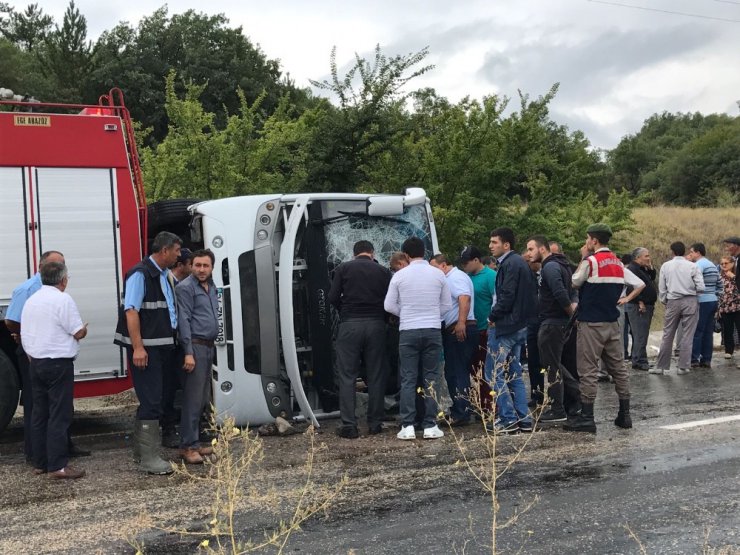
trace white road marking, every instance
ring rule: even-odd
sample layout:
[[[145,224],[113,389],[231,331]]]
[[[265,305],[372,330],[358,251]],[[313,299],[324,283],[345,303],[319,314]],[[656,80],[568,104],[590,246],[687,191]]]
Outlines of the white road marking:
[[[669,430],[678,430],[685,429],[707,425],[717,424],[735,421],[740,421],[740,415],[734,415],[732,416],[727,416],[701,420],[693,421],[677,424],[662,426],[659,428]]]

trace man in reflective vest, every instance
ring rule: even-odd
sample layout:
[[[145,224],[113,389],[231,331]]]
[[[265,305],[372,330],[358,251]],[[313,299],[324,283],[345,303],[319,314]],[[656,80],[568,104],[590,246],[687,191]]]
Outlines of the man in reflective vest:
[[[135,391],[139,402],[134,438],[134,457],[140,464],[141,470],[151,474],[168,474],[172,472],[171,464],[161,458],[159,451],[161,440],[159,425],[162,409],[163,375],[174,353],[177,324],[177,314],[173,281],[169,270],[176,262],[180,254],[181,241],[178,236],[168,232],[161,232],[154,239],[151,255],[133,267],[126,275],[124,290],[124,301],[120,311],[114,342],[126,349]]]
[[[599,364],[603,364],[607,373],[613,377],[620,406],[615,425],[622,428],[631,428],[629,372],[624,366],[622,337],[618,321],[620,315],[618,305],[626,304],[639,295],[645,287],[644,282],[623,266],[622,261],[607,247],[613,232],[607,224],[597,223],[588,227],[586,241],[581,250],[583,258],[572,278],[573,286],[580,289],[580,299],[577,318],[578,322],[577,353],[582,409],[580,414],[569,416],[564,430],[596,433],[593,410],[597,389]],[[629,295],[621,297],[625,284],[634,288]]]

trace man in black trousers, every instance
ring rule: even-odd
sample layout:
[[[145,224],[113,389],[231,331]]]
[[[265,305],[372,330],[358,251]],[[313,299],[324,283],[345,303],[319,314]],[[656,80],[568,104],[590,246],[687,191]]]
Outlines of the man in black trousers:
[[[540,324],[538,335],[538,342],[541,365],[547,370],[548,386],[547,395],[551,405],[540,417],[541,423],[566,421],[566,410],[575,415],[580,408],[579,382],[563,362],[564,347],[568,344],[566,335],[569,321],[577,306],[572,285],[572,271],[565,255],[551,253],[547,239],[542,236],[534,236],[527,242],[527,252],[532,260],[538,261],[542,263],[538,305],[538,313]]]
[[[335,271],[328,301],[339,311],[340,323],[335,347],[337,358],[341,423],[336,433],[341,437],[352,439],[359,437],[355,412],[356,403],[355,386],[360,370],[361,361],[365,362],[369,398],[367,415],[369,434],[381,433],[384,410],[385,381],[383,376],[386,338],[386,317],[384,302],[391,276],[390,271],[373,260],[374,246],[368,241],[358,241],[353,248],[354,259],[341,264]]]
[[[21,319],[23,347],[28,358],[34,407],[31,432],[35,473],[40,474],[48,472],[50,477],[58,479],[76,479],[85,476],[85,471],[68,466],[68,436],[73,410],[74,361],[79,351],[79,341],[87,335],[87,325],[83,323],[74,300],[65,292],[68,282],[67,267],[61,262],[48,262],[42,268],[40,274],[42,286],[25,304]]]

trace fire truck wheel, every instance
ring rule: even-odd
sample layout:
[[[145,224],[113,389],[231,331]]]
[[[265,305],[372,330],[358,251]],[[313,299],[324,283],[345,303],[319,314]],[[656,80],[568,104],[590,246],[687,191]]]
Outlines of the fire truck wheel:
[[[9,358],[0,349],[0,432],[6,428],[15,413],[18,406],[20,387],[18,372]]]

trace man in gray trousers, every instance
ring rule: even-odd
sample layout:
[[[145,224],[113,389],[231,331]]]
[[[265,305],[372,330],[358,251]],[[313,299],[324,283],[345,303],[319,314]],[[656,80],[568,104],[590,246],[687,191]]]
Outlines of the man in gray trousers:
[[[203,464],[203,457],[212,454],[212,447],[202,447],[199,442],[199,420],[206,403],[210,402],[209,393],[214,350],[214,341],[218,334],[218,300],[216,287],[212,279],[212,274],[215,261],[214,254],[209,250],[200,250],[193,253],[192,274],[179,283],[176,289],[178,308],[178,328],[180,345],[184,353],[184,368],[183,392],[180,427],[180,455],[187,464]]]
[[[705,287],[701,271],[696,264],[685,259],[685,245],[681,242],[675,242],[669,246],[675,257],[661,266],[659,277],[659,300],[666,305],[663,334],[656,366],[648,371],[652,374],[671,374],[670,365],[673,342],[679,323],[682,329],[682,339],[679,349],[678,376],[690,373],[693,338],[699,317],[698,294],[704,291]]]
[[[328,298],[330,303],[339,311],[340,319],[339,329],[335,345],[338,371],[341,424],[336,433],[341,437],[352,439],[359,437],[355,412],[355,384],[360,371],[360,365],[364,360],[367,377],[368,397],[367,419],[370,435],[382,432],[385,387],[384,372],[386,333],[386,313],[384,309],[384,301],[391,278],[391,272],[374,260],[374,246],[368,241],[358,241],[353,248],[354,259],[341,264],[336,268]]]

